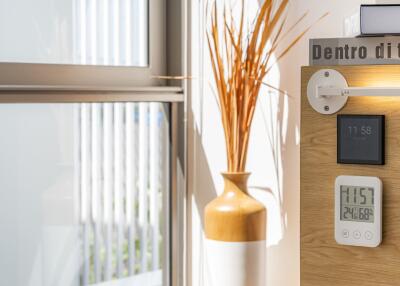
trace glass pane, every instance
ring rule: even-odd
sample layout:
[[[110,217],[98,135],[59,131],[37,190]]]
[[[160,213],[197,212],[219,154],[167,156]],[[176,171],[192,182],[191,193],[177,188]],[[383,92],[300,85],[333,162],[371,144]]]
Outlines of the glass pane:
[[[82,285],[123,286],[146,286],[165,285],[168,270],[165,253],[169,248],[167,240],[169,179],[169,140],[168,105],[157,103],[96,103],[88,104],[0,104],[0,234],[0,285],[25,286],[75,286]]]
[[[148,66],[148,0],[57,0],[0,0],[0,62],[46,63],[139,66]]]

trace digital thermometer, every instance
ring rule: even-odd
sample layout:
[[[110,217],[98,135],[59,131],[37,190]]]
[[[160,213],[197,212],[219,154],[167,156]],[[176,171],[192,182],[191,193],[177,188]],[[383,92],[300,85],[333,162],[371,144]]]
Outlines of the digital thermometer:
[[[335,239],[338,244],[369,247],[376,247],[380,245],[382,238],[382,183],[380,179],[376,177],[354,176],[338,176],[335,182]]]

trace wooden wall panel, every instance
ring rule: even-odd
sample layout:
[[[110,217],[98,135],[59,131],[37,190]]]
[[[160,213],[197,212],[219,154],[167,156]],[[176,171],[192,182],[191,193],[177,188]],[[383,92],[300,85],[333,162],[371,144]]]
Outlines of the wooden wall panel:
[[[308,103],[306,92],[308,80],[314,72],[322,68],[332,68],[341,72],[348,81],[349,86],[400,86],[400,66],[353,66],[331,67],[306,67],[302,68],[301,115],[301,286],[400,286],[400,97],[357,97],[350,98],[346,106],[338,113],[343,114],[386,114],[386,166],[346,165],[336,163],[336,115],[323,115],[314,111]],[[383,243],[377,248],[367,248],[338,245],[334,239],[334,184],[335,178],[340,175],[352,175],[379,176],[383,182]]]

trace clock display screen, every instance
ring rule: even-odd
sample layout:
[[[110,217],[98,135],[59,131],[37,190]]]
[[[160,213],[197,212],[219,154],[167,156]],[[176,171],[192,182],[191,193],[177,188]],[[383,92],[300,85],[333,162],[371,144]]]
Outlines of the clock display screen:
[[[338,115],[337,120],[337,162],[347,164],[364,164],[383,165],[385,157],[384,154],[384,134],[385,124],[383,115]]]
[[[374,188],[369,187],[355,186],[350,186],[342,185],[340,188],[340,219],[343,221],[352,221],[372,223],[374,222]]]

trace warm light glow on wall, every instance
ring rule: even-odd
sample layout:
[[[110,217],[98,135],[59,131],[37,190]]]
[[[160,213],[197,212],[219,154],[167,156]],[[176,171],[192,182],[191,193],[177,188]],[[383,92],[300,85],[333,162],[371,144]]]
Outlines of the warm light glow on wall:
[[[336,70],[330,69],[322,69],[315,72],[310,78],[307,85],[307,97],[311,106],[318,112],[322,114],[333,114],[341,110],[345,105],[349,97],[362,97],[366,96],[375,97],[387,97],[400,96],[400,86],[395,83],[400,80],[392,77],[385,77],[385,73],[373,73],[378,75],[374,77],[369,73],[362,73],[362,77],[352,81],[348,82],[342,73]]]

